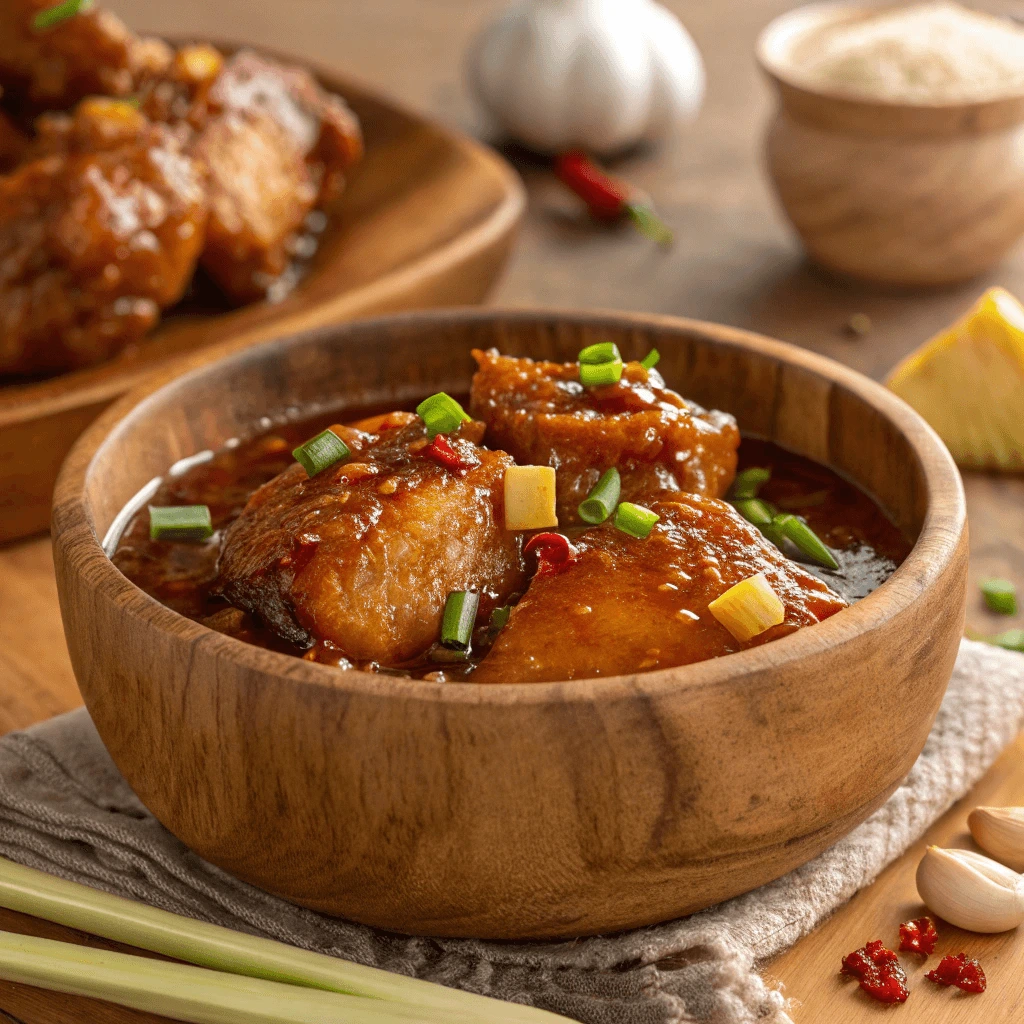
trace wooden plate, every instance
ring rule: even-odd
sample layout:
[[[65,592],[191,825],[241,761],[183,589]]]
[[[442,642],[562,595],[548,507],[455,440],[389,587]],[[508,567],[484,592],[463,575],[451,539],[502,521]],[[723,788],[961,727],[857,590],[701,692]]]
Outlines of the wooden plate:
[[[167,315],[159,328],[133,351],[99,366],[36,383],[0,385],[0,543],[44,529],[49,518],[52,490],[61,462],[82,430],[112,401],[136,385],[146,373],[178,356],[229,338],[243,338],[250,342],[369,314],[419,307],[475,303],[482,299],[506,261],[524,205],[524,191],[513,169],[490,149],[408,111],[333,72],[316,69],[320,82],[346,99],[362,121],[367,153],[343,198],[340,213],[328,229],[310,273],[289,297],[278,304],[260,303],[213,314],[183,307]],[[278,55],[285,62],[309,63]]]
[[[962,631],[966,596],[967,532],[963,490],[951,458],[931,428],[891,392],[828,359],[742,331],[692,321],[624,314],[463,311],[421,313],[330,328],[210,360],[163,387],[151,380],[93,426],[73,449],[57,484],[53,517],[55,562],[65,632],[79,686],[101,736],[128,782],[162,822],[202,856],[245,880],[304,905],[400,932],[509,938],[584,935],[651,923],[691,912],[764,883],[807,861],[867,817],[896,787],[920,752],[948,681]],[[703,404],[732,411],[743,428],[834,467],[870,491],[916,544],[905,562],[877,592],[827,620],[758,648],[685,667],[621,677],[530,685],[445,684],[338,670],[244,644],[177,615],[130,584],[105,556],[101,541],[125,503],[178,460],[254,430],[261,417],[316,406],[407,402],[438,390],[467,391],[473,346],[566,360],[595,340],[612,340],[632,359],[657,346],[666,380]]]

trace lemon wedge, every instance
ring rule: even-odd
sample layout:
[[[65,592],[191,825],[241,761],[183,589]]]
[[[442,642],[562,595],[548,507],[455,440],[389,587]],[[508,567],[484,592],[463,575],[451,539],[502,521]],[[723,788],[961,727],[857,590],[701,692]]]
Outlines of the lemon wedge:
[[[989,288],[965,316],[912,353],[895,368],[887,382],[889,388],[916,409],[942,438],[960,467],[1024,472],[1024,306],[1003,288]]]

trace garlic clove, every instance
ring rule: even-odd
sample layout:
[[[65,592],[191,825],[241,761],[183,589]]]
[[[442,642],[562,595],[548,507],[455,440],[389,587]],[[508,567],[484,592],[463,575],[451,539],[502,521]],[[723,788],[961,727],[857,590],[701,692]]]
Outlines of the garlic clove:
[[[955,926],[974,932],[993,933],[1011,930],[1024,922],[1024,876],[982,855],[964,850],[944,850],[931,845],[918,866],[916,881],[921,898],[932,912]]]
[[[975,841],[992,857],[1016,871],[1024,871],[1024,807],[978,807],[969,814],[968,824]]]

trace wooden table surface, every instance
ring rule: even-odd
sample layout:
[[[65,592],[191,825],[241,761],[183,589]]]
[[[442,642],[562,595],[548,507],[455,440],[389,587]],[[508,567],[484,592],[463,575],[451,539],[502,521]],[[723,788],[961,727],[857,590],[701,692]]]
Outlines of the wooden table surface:
[[[676,245],[666,253],[627,230],[597,229],[581,217],[540,163],[511,153],[530,189],[530,207],[516,256],[493,301],[503,304],[633,309],[710,319],[761,331],[829,355],[875,377],[961,312],[986,285],[1000,283],[1024,297],[1024,251],[986,278],[951,292],[911,295],[887,294],[829,279],[808,266],[773,205],[761,171],[761,135],[772,101],[751,60],[752,44],[761,26],[793,3],[784,0],[671,0],[705,53],[710,83],[704,113],[679,144],[667,151],[633,157],[620,170],[653,195],[676,233]],[[249,40],[330,62],[454,126],[480,131],[461,81],[461,58],[472,32],[502,5],[500,0],[292,0],[254,4],[246,0],[178,0],[173,5],[144,0],[113,0],[110,5],[141,29]],[[868,1024],[884,1009],[837,979],[841,955],[873,937],[892,939],[895,924],[919,910],[912,877],[925,842],[968,843],[963,820],[977,802],[1024,804],[1024,741],[1018,740],[971,795],[934,827],[926,839],[819,929],[765,968],[799,1004],[794,1011],[796,1023]],[[81,703],[63,642],[47,537],[0,549],[0,730],[7,731],[49,717]],[[921,982],[907,1005],[895,1011],[901,1024],[1007,1024],[1024,1019],[1024,939],[1013,934],[994,937],[963,936],[963,948],[983,958],[991,990],[976,1000]],[[1024,585],[1024,480],[977,475],[967,476],[973,579],[1002,574]],[[0,1017],[33,1024],[158,1021],[155,1017],[0,983]],[[1024,622],[992,619],[972,588],[968,625],[985,633]],[[0,926],[74,939],[70,932],[0,911]],[[855,312],[868,313],[874,326],[867,338],[851,338],[842,327]]]

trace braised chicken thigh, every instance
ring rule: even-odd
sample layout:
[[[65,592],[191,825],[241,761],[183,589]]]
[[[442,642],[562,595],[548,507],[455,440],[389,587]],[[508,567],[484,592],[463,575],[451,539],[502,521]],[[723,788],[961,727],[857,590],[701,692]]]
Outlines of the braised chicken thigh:
[[[39,145],[41,153],[52,146],[53,154],[39,156],[0,179],[0,374],[42,373],[87,366],[106,358],[143,336],[157,321],[161,309],[179,300],[191,278],[203,243],[207,212],[203,167],[182,152],[178,142],[165,126],[153,125],[127,104],[95,99],[80,106],[74,117],[63,119]]]
[[[577,507],[607,468],[617,466],[622,480],[622,499],[639,502],[682,490],[717,497],[725,493],[735,473],[739,433],[733,416],[717,411],[708,412],[665,387],[661,375],[634,362],[625,365],[620,382],[601,387],[585,387],[580,383],[578,364],[562,364],[502,356],[493,350],[473,352],[479,367],[472,382],[470,413],[487,424],[487,444],[506,451],[520,463],[554,466],[557,475],[558,517],[562,526],[578,522]]]
[[[306,647],[318,641],[351,662],[394,664],[422,655],[438,637],[446,599],[452,591],[474,590],[481,594],[481,614],[487,614],[524,586],[518,535],[504,529],[502,480],[512,461],[506,454],[479,447],[484,425],[470,422],[448,438],[461,467],[454,469],[434,461],[424,424],[413,414],[396,414],[354,427],[331,427],[352,454],[312,477],[297,463],[255,492],[224,538],[218,587],[223,596],[271,627],[278,635]]]
[[[610,523],[587,531],[574,540],[575,554],[562,571],[538,570],[491,649],[472,675],[474,683],[540,682],[617,675],[688,664],[765,643],[835,614],[847,604],[825,584],[783,554],[725,502],[697,495],[681,494],[649,506],[660,518],[646,538],[641,540],[615,529]],[[785,620],[744,643],[740,641],[708,611],[708,605],[734,585],[762,572],[785,607]]]

